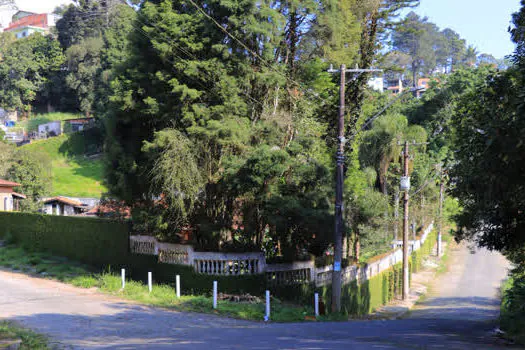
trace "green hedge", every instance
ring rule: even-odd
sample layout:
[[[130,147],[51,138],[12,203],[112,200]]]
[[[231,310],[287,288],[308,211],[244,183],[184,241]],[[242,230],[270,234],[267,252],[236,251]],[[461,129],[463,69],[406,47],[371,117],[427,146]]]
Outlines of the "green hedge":
[[[108,265],[117,265],[126,260],[128,253],[128,237],[129,228],[127,224],[92,218],[87,218],[56,216],[24,213],[0,212],[0,238],[9,239],[28,250],[37,251],[46,251],[53,254],[73,259],[98,267],[104,267]]]
[[[424,243],[419,250],[412,253],[411,259],[413,263],[411,271],[415,273],[421,270],[423,258],[431,255],[436,244],[437,240],[437,231],[433,230],[427,237]]]

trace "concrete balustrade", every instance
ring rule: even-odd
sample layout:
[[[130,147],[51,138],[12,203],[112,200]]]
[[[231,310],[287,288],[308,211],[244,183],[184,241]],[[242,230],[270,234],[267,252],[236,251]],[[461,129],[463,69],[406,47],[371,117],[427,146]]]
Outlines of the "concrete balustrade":
[[[195,252],[193,246],[158,242],[154,237],[146,236],[130,236],[130,243],[131,253],[157,255],[159,263],[178,264],[192,266],[197,273],[209,275],[215,275],[232,276],[265,274],[267,281],[270,285],[281,285],[314,284],[318,287],[329,285],[332,281],[333,269],[332,265],[319,268],[315,267],[314,261],[309,261],[280,264],[267,264],[263,252],[234,253],[204,252]],[[365,266],[359,267],[354,265],[346,267],[341,271],[343,283],[347,284],[353,281],[361,283],[402,262],[402,250],[398,248],[400,242],[396,242],[392,252]],[[433,222],[425,230],[420,240],[409,241],[409,253],[419,250],[433,229]]]

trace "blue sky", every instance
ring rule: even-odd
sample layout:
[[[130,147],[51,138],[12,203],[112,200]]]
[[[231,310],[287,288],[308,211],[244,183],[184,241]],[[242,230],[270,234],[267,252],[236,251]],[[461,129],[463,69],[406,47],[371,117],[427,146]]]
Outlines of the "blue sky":
[[[488,53],[500,58],[512,53],[514,46],[507,31],[511,20],[511,14],[518,11],[520,7],[520,0],[421,0],[421,5],[414,11],[421,16],[427,16],[430,21],[438,25],[442,29],[449,27],[454,30],[470,44],[474,45],[480,53]]]

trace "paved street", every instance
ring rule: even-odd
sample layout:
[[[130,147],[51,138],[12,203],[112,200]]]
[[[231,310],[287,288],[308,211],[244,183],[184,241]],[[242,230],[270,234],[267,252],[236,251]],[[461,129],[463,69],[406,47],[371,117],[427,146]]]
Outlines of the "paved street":
[[[499,308],[498,289],[508,267],[505,259],[498,254],[480,250],[472,255],[465,246],[453,251],[451,257],[452,269],[435,280],[426,299],[406,319],[390,321],[359,321],[336,323],[268,324],[227,319],[206,315],[173,312],[130,304],[95,292],[75,288],[55,282],[41,280],[7,272],[0,272],[0,316],[15,320],[39,332],[48,334],[57,345],[63,348],[87,349],[323,349],[494,349],[499,347],[497,340],[489,334],[495,326]]]

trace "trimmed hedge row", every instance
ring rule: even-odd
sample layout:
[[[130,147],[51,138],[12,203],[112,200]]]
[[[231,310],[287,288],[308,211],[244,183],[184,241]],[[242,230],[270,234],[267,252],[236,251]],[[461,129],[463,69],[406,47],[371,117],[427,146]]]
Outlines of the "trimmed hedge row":
[[[431,255],[437,241],[437,231],[433,230],[427,237],[424,243],[419,250],[413,252],[411,258],[413,262],[411,272],[415,273],[421,270],[423,258],[427,256]]]
[[[129,236],[129,226],[124,223],[119,223],[100,219],[57,216],[23,213],[0,212],[0,238],[9,239],[30,251],[46,251],[53,254],[73,259],[98,267],[104,267],[108,265],[114,265],[125,260],[128,254]]]

